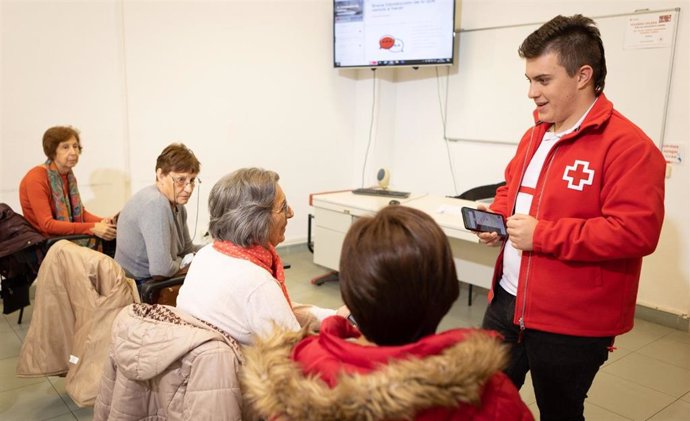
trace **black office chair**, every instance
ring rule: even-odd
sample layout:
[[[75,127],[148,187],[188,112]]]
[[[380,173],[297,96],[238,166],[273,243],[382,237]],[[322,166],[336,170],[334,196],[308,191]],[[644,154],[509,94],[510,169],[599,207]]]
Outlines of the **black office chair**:
[[[456,196],[452,196],[455,198],[475,201],[489,199],[495,197],[496,191],[499,187],[503,186],[507,183],[505,181],[494,184],[484,185],[475,187],[468,190]],[[472,305],[473,284],[468,283],[468,306]]]
[[[173,293],[176,300],[177,293],[184,282],[186,275],[182,275],[166,279],[157,279],[152,278],[144,281],[138,285],[139,292],[142,303],[153,304],[159,304],[174,305],[174,303],[164,302],[160,302],[162,296],[170,297]]]
[[[459,199],[470,200],[474,201],[488,199],[495,197],[496,191],[498,188],[505,185],[505,182],[506,181],[494,184],[484,185],[472,188],[464,192],[459,195],[454,197]]]

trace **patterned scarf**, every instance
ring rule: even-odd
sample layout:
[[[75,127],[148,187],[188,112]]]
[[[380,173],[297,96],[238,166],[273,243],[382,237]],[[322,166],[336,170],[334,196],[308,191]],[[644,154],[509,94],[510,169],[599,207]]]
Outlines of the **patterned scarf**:
[[[215,240],[213,244],[214,249],[221,253],[229,256],[246,260],[265,269],[275,278],[283,293],[291,309],[292,307],[291,301],[285,283],[285,279],[284,270],[281,258],[277,253],[274,246],[269,244],[268,248],[256,245],[247,248],[238,246],[231,242],[225,241]]]
[[[72,171],[67,174],[68,184],[69,199],[64,195],[63,181],[62,177],[59,173],[54,165],[52,165],[52,160],[49,159],[43,164],[46,169],[51,190],[53,203],[55,208],[55,219],[62,221],[75,222],[83,222],[83,206],[80,197],[76,180]]]

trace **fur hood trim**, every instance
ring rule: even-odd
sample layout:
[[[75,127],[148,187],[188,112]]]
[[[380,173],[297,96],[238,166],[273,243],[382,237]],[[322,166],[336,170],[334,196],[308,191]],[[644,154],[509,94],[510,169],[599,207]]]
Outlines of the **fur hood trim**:
[[[299,364],[291,358],[292,348],[308,334],[304,329],[300,332],[279,331],[269,338],[257,339],[254,346],[245,348],[245,364],[241,377],[245,397],[262,416],[291,420],[357,420],[414,419],[415,414],[427,408],[440,407],[456,407],[458,402],[479,405],[483,386],[487,380],[507,364],[507,352],[497,339],[480,331],[471,335],[437,355],[395,361],[369,374],[342,374],[335,387],[331,388],[316,376],[305,376]]]

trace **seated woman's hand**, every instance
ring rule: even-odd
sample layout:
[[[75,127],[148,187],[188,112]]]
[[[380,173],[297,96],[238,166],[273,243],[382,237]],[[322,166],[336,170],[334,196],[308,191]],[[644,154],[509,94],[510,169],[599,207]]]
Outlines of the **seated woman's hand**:
[[[336,310],[336,315],[338,315],[342,317],[347,318],[351,313],[348,307],[344,305],[343,305]]]
[[[105,240],[109,241],[115,239],[116,235],[116,227],[115,225],[103,222],[97,222],[91,230],[94,235]]]

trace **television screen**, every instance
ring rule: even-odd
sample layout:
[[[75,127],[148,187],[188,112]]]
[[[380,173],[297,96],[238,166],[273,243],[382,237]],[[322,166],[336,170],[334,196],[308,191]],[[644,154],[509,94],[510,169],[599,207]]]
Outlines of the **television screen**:
[[[427,65],[453,65],[455,0],[334,0],[334,67],[422,66]]]

